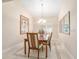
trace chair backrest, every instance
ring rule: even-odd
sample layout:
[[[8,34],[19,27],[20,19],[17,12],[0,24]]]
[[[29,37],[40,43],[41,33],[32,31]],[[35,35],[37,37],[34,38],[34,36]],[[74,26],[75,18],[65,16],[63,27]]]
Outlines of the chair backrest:
[[[48,40],[51,41],[52,35],[52,31],[49,35]]]
[[[51,31],[50,37],[52,38],[52,33]]]
[[[38,48],[39,47],[38,38],[38,33],[27,33],[27,38],[29,42],[28,43],[29,47],[32,48]]]

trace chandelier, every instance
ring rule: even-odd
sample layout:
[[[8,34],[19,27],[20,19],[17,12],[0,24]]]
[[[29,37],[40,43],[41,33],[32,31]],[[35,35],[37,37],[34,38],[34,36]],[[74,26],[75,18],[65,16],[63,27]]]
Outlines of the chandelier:
[[[41,16],[39,20],[38,21],[39,24],[45,24],[46,22],[46,21],[43,17],[43,12],[44,4],[45,3],[41,2]]]

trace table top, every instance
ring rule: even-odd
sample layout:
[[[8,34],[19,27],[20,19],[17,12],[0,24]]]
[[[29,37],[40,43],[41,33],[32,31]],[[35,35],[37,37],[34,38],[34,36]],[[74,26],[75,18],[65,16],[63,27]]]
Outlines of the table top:
[[[44,36],[39,36],[39,40],[48,40],[49,35],[42,35]]]

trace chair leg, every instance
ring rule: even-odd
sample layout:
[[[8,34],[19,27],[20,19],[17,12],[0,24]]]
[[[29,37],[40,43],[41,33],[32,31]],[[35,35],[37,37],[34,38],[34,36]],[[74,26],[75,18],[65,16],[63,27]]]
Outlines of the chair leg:
[[[46,46],[46,59],[47,57],[47,44]]]
[[[51,42],[49,42],[49,47],[51,51]]]
[[[24,39],[24,54],[26,54],[26,41]]]
[[[38,59],[39,59],[39,49],[38,51]]]
[[[28,49],[28,56],[29,58],[30,50],[30,49]]]

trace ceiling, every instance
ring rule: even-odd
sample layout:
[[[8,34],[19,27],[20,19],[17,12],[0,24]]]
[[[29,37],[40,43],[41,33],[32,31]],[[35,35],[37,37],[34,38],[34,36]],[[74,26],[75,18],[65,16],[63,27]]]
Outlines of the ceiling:
[[[61,6],[60,0],[21,0],[22,5],[29,11],[27,12],[31,12],[29,13],[33,15],[34,16],[38,16],[42,14],[40,13],[43,12],[43,17],[44,16],[57,16],[60,10],[60,4]],[[42,8],[41,7],[41,3],[45,4],[44,5],[43,8]],[[41,9],[43,9],[43,11],[41,10]]]
[[[58,0],[17,0],[17,1],[21,3],[21,4],[29,13],[30,14],[33,16],[41,16],[41,13],[43,13],[43,16],[58,16],[60,9],[61,3],[60,2],[62,1]],[[13,0],[2,0],[4,2],[11,1]],[[41,8],[41,3],[45,4],[44,5],[43,8]],[[44,10],[41,10],[42,9]],[[16,0],[15,0],[15,1],[16,1]]]
[[[7,2],[12,1],[14,0],[2,0],[2,2]]]

